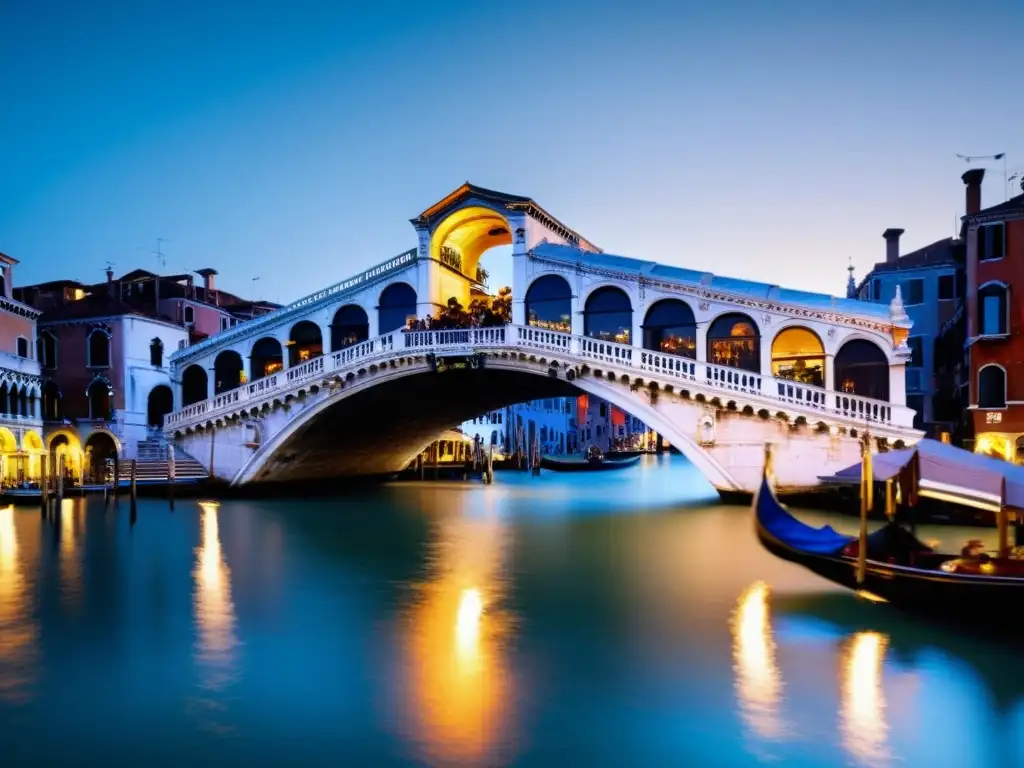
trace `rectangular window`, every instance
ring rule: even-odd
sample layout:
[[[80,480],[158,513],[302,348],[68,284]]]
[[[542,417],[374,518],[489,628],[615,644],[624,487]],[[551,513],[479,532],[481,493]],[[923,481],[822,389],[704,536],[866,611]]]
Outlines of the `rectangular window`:
[[[924,300],[924,281],[920,278],[916,278],[900,282],[902,299],[905,306],[909,306],[922,304]]]
[[[908,338],[908,345],[912,352],[912,357],[908,364],[911,367],[923,367],[923,337],[919,336]]]
[[[938,300],[943,301],[955,299],[955,276],[952,274],[938,276]]]
[[[876,278],[871,281],[871,299],[874,301],[878,301],[881,296],[881,289],[880,280]]]
[[[599,411],[599,415],[602,419],[603,418],[607,416],[607,407],[603,402],[600,406]]]
[[[993,292],[981,297],[981,335],[1002,335],[1006,333],[1006,323],[1005,294]]]
[[[229,326],[229,319],[225,317],[220,317],[220,330],[223,331],[227,330]]]
[[[978,227],[978,259],[982,261],[993,260],[1003,258],[1005,254],[1005,226],[1002,222]]]
[[[28,340],[22,337],[18,337],[17,342],[17,356],[24,358],[29,358],[29,345]]]

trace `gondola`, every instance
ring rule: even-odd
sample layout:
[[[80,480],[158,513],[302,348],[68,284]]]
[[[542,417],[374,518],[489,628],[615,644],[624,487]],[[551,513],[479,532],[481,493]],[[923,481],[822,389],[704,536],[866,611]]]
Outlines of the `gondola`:
[[[7,487],[0,491],[0,501],[7,503],[25,503],[33,501],[40,502],[42,497],[40,488]]]
[[[594,446],[582,457],[563,457],[541,456],[541,468],[564,472],[597,471],[604,471],[624,468],[636,465],[642,459],[639,454],[622,458],[613,458],[604,454]]]
[[[772,487],[770,448],[766,448],[765,469],[760,487],[754,498],[755,524],[758,539],[768,551],[780,558],[800,565],[828,580],[871,597],[882,599],[901,609],[945,620],[968,622],[976,626],[1019,625],[1020,619],[1014,615],[1018,600],[1024,599],[1024,560],[1012,558],[1007,544],[1005,511],[999,515],[1001,551],[993,555],[982,553],[965,556],[937,553],[893,520],[894,490],[892,480],[886,483],[886,504],[890,522],[868,536],[866,512],[871,502],[870,455],[865,447],[865,481],[862,485],[862,510],[860,536],[843,535],[829,526],[814,528],[796,519],[778,500]]]

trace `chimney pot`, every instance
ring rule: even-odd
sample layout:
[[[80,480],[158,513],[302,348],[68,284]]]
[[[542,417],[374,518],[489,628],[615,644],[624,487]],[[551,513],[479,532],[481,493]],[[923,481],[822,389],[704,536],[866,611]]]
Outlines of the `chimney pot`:
[[[985,169],[970,169],[962,175],[962,180],[966,187],[966,214],[970,215],[978,213],[981,209],[981,186],[985,173]]]
[[[890,228],[883,233],[883,236],[886,241],[886,263],[890,264],[894,264],[898,263],[900,253],[899,244],[899,240],[901,236],[905,231],[904,229]]]

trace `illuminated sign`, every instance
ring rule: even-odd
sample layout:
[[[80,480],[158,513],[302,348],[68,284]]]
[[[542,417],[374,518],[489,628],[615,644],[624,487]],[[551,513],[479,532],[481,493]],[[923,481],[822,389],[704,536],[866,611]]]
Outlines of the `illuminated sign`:
[[[324,290],[306,297],[288,306],[287,311],[296,309],[316,303],[324,299],[359,287],[366,283],[404,268],[417,260],[417,249],[412,249],[395,258],[371,268],[360,274],[338,283]]]
[[[1001,423],[1002,419],[1002,412],[987,412],[986,415],[986,424],[997,424]]]
[[[428,355],[428,362],[435,372],[442,373],[447,371],[479,369],[484,367],[484,358],[482,355],[464,356],[440,356]]]

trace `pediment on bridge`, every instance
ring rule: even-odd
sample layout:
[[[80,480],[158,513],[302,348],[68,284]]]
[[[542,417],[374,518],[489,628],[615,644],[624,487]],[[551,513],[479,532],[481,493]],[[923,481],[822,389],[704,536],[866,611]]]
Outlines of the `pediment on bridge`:
[[[509,213],[519,212],[540,223],[575,246],[601,253],[601,249],[561,222],[541,207],[530,197],[506,193],[477,186],[467,181],[451,193],[410,220],[416,229],[424,229],[432,233],[454,213],[466,208],[484,208],[492,210],[506,218]]]

